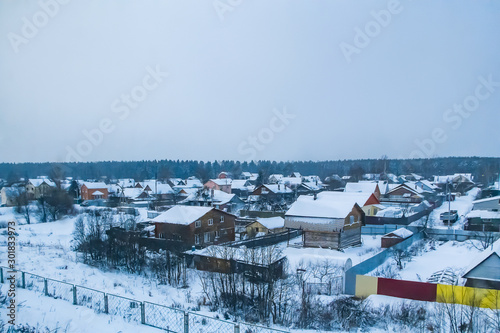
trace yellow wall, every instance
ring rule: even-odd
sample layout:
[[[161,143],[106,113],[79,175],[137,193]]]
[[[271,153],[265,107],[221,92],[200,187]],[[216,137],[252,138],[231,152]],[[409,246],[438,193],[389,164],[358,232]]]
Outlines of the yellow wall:
[[[378,278],[376,277],[360,275],[356,275],[356,291],[355,293],[357,297],[361,298],[365,298],[371,295],[377,294],[378,282]]]

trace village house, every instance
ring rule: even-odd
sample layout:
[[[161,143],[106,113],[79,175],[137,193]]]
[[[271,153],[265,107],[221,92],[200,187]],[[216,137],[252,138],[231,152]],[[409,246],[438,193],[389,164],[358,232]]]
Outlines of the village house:
[[[284,224],[284,218],[279,216],[274,217],[264,218],[257,218],[250,221],[245,225],[245,230],[240,234],[244,237],[252,238],[253,237],[265,235],[272,233],[277,233],[286,231]]]
[[[384,248],[388,248],[393,246],[409,238],[413,235],[413,232],[405,228],[400,228],[381,237],[381,247]]]
[[[85,182],[81,185],[81,189],[80,191],[82,200],[91,200],[108,199],[109,192],[108,191],[108,186],[103,182]]]
[[[26,192],[30,200],[37,199],[38,199],[43,196],[48,194],[51,188],[55,188],[56,184],[52,181],[48,179],[44,178],[38,178],[36,179],[28,179],[28,180],[25,187],[26,188]]]
[[[244,203],[239,197],[234,194],[228,194],[222,191],[218,190],[209,189],[205,188],[206,189],[198,189],[197,191],[190,194],[183,200],[178,203],[191,206],[201,206],[214,207],[221,210],[235,214],[243,207]]]
[[[406,184],[401,184],[389,190],[381,200],[382,203],[386,203],[409,204],[417,204],[421,203],[424,199],[424,195],[422,194],[422,190],[418,188],[413,188]]]
[[[290,188],[285,185],[281,184],[264,184],[257,187],[251,194],[255,196],[259,196],[263,199],[272,202],[278,202],[282,200],[288,201],[292,200],[294,196],[294,192]]]
[[[255,186],[251,184],[252,183],[248,180],[233,180],[231,186],[231,193],[236,195],[241,198],[246,198],[251,193],[252,193],[255,188]]]
[[[381,192],[377,182],[360,182],[356,183],[351,182],[347,183],[346,183],[345,187],[344,192],[351,193],[372,193],[374,194],[376,198],[380,200],[381,194]]]
[[[26,191],[24,187],[3,187],[0,191],[0,206],[6,206],[8,207],[17,205],[16,198],[19,196],[20,192]]]
[[[492,246],[485,250],[480,254],[478,256],[465,272],[462,277],[467,279],[465,286],[479,288],[500,290],[500,240],[497,240]]]
[[[156,217],[151,221],[155,226],[155,238],[183,241],[188,246],[204,247],[236,240],[235,239],[235,216],[226,212],[210,207],[201,207],[177,205]]]
[[[495,211],[499,211],[500,209],[500,196],[496,196],[494,197],[486,198],[478,200],[473,201],[473,210],[480,210]]]
[[[212,179],[208,181],[204,184],[204,187],[210,189],[219,190],[229,194],[231,194],[231,189],[232,179],[226,178],[222,179]]]
[[[340,249],[361,244],[361,227],[364,223],[365,214],[352,195],[348,195],[340,196],[331,194],[338,192],[323,192],[312,196],[300,196],[297,200],[285,214],[285,227],[289,229],[302,229],[303,245],[306,247],[319,247],[336,249]]]

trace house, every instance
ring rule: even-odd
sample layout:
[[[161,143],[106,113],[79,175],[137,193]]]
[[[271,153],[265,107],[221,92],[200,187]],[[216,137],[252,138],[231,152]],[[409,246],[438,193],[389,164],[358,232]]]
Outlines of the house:
[[[29,199],[38,199],[43,196],[48,194],[51,188],[55,188],[56,184],[52,181],[48,179],[44,178],[39,178],[35,179],[28,179],[28,180],[25,187]]]
[[[244,203],[239,197],[234,194],[228,194],[222,191],[205,188],[206,189],[198,189],[197,191],[190,194],[183,200],[178,203],[191,206],[208,206],[216,208],[227,212],[236,213],[243,207]]]
[[[122,188],[130,188],[135,187],[135,180],[131,178],[126,178],[124,179],[118,179],[117,185],[118,185]]]
[[[231,189],[232,179],[226,178],[224,179],[212,179],[208,181],[204,184],[204,187],[210,189],[219,190],[229,194],[231,194]]]
[[[285,185],[281,184],[264,184],[257,187],[252,193],[252,195],[259,196],[269,201],[280,201],[282,200],[289,201],[293,198],[294,194],[290,188]]]
[[[128,202],[151,199],[150,198],[150,197],[147,191],[146,192],[143,188],[139,188],[133,187],[135,188],[123,188],[121,195],[124,200]]]
[[[492,246],[482,252],[474,261],[465,272],[462,277],[467,279],[465,286],[470,287],[479,288],[500,290],[500,240],[497,240]]]
[[[323,188],[322,184],[321,183],[311,182],[302,182],[296,189],[297,193],[300,195],[307,194],[311,194],[320,192]]]
[[[248,180],[253,183],[257,180],[258,176],[258,173],[242,172],[240,178],[244,180]]]
[[[184,186],[187,184],[180,178],[172,178],[168,179],[167,183],[173,188],[177,186]]]
[[[227,242],[235,240],[235,216],[226,212],[210,207],[201,207],[177,205],[156,217],[151,221],[155,226],[155,237],[162,239],[179,240],[190,246],[203,247]]]
[[[480,210],[473,210],[466,215],[466,223],[464,227],[465,230],[480,231],[485,231],[500,232],[500,212],[496,211]]]
[[[339,192],[323,192],[312,196],[300,196],[297,200],[285,214],[285,227],[291,229],[299,229],[303,230],[303,245],[306,247],[320,247],[336,249],[340,249],[361,244],[361,227],[364,223],[365,214],[352,195],[342,196],[332,195],[330,194]]]
[[[219,179],[221,179],[232,178],[228,172],[223,171],[219,173],[217,177]]]
[[[434,176],[434,184],[440,187],[445,192],[447,184],[451,184],[452,188],[450,189],[455,192],[459,192],[462,194],[464,194],[475,186],[472,175],[469,173],[457,173],[453,175],[441,176]]]
[[[189,178],[185,180],[185,185],[188,187],[198,188],[202,188],[203,186],[202,182],[197,178],[195,177],[189,177]]]
[[[81,185],[81,189],[80,191],[82,200],[89,200],[108,199],[109,192],[108,191],[108,186],[103,182],[85,182]]]
[[[374,193],[366,192],[346,192],[328,191],[324,191],[326,192],[321,192],[323,196],[327,196],[333,200],[337,200],[341,201],[350,200],[358,204],[359,207],[361,207],[365,214],[365,216],[372,216],[376,215],[378,211],[384,208],[384,207],[380,205],[380,202],[377,198]]]
[[[345,187],[344,192],[359,193],[373,193],[378,200],[381,196],[381,192],[377,182],[360,182],[356,183],[348,182],[350,183],[346,183]]]
[[[265,235],[271,233],[277,233],[286,231],[284,224],[284,218],[277,216],[278,217],[263,218],[259,218],[255,219],[251,222],[250,222],[245,226],[245,230],[242,234],[247,236],[247,237],[251,238],[255,236]]]
[[[417,189],[411,187],[406,184],[400,184],[394,188],[389,190],[381,200],[382,204],[384,202],[405,204],[416,203],[420,203],[424,200],[424,196],[420,193],[423,192],[417,188]]]
[[[388,248],[393,246],[409,238],[413,235],[413,232],[405,228],[400,228],[398,229],[383,236],[382,235],[381,242],[381,247],[384,248]]]
[[[276,184],[280,182],[284,177],[282,174],[271,174],[268,179],[268,182],[271,184]]]
[[[481,210],[494,211],[498,212],[500,209],[500,196],[496,196],[494,197],[486,198],[479,200],[477,200],[473,201],[473,210]]]
[[[278,183],[278,184],[282,184],[287,186],[292,189],[295,189],[302,184],[302,178],[300,177],[283,177]]]
[[[244,198],[248,197],[249,194],[252,193],[255,188],[255,186],[251,184],[252,183],[248,180],[233,180],[231,186],[231,193],[236,195],[240,197],[240,198]]]
[[[0,191],[0,206],[8,206],[6,207],[15,206],[17,203],[17,198],[21,192],[25,191],[25,187],[3,187]]]

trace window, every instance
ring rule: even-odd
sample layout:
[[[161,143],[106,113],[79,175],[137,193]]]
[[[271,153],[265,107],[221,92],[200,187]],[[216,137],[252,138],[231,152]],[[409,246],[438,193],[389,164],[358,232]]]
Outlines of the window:
[[[196,221],[195,222],[195,228],[200,228],[201,226],[201,222],[202,221],[198,220]]]
[[[199,234],[195,234],[195,243],[196,245],[200,244],[200,236]]]
[[[213,219],[209,219],[208,221],[208,225],[213,225]]]
[[[165,239],[165,234],[163,233],[159,233],[159,238],[164,239]]]
[[[224,223],[224,216],[221,216],[220,219],[220,223]]]
[[[207,243],[211,242],[210,232],[206,232],[204,235],[204,242]]]
[[[220,237],[220,232],[221,231],[217,230],[215,232],[215,237],[216,239]]]
[[[350,224],[354,224],[354,216],[350,216]]]

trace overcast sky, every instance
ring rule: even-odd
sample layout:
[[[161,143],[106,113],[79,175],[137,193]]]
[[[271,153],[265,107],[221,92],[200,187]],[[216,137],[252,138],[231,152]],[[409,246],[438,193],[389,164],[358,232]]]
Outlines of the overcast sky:
[[[318,160],[351,158],[461,156],[500,156],[500,1],[423,1],[253,0],[111,1],[1,0],[0,8],[0,162],[171,159],[219,160],[224,159]]]

